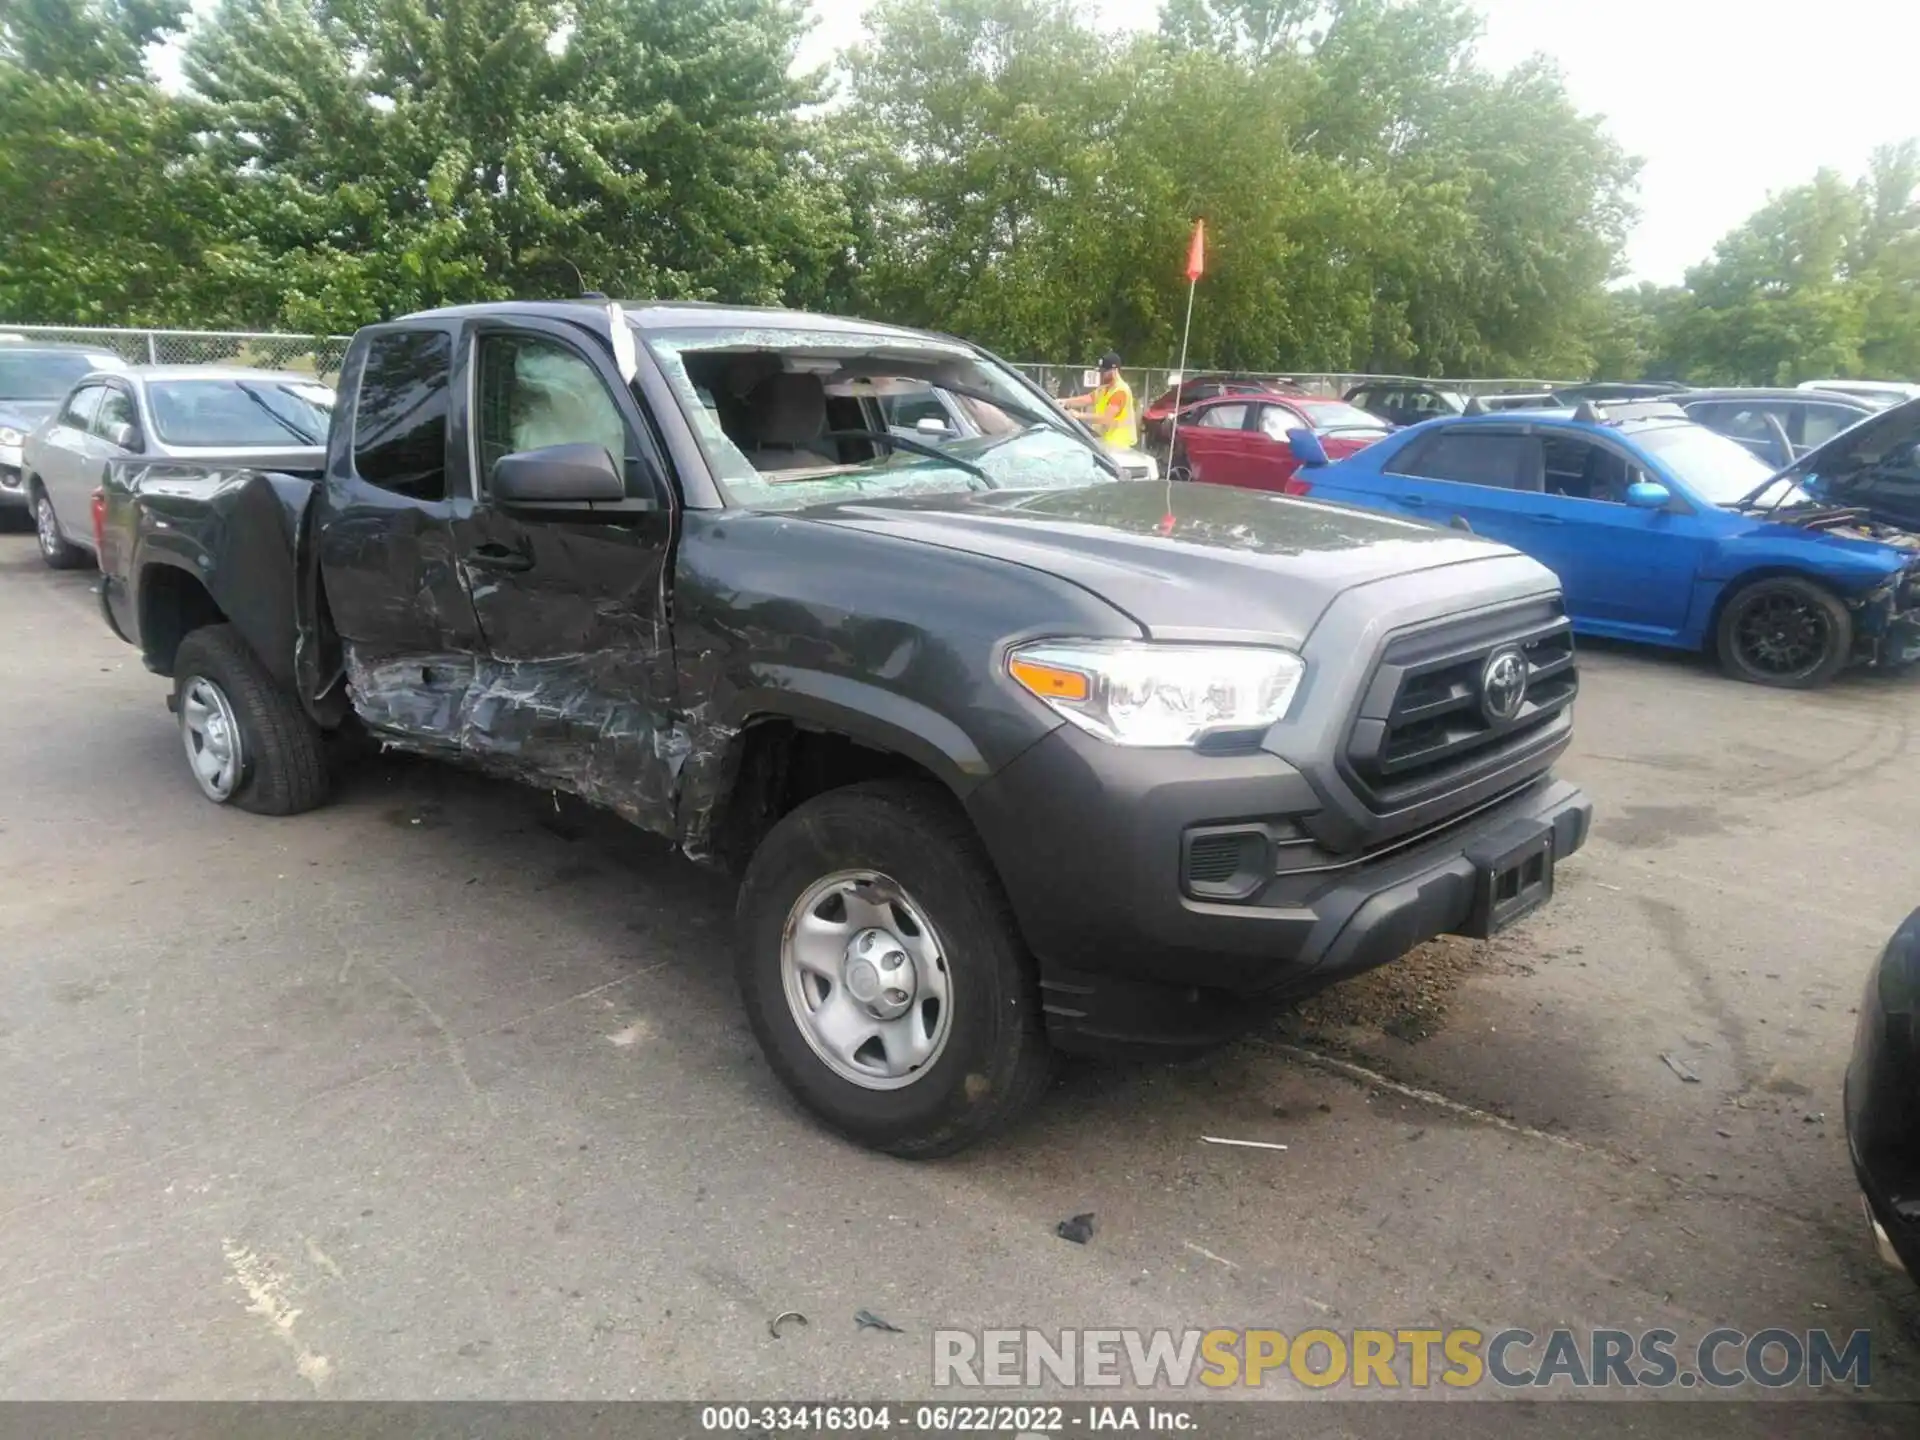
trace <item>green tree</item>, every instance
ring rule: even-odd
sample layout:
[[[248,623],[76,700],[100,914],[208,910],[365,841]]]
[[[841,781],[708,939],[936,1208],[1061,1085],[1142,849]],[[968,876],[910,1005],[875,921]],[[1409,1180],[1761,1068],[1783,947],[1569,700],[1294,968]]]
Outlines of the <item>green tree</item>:
[[[0,314],[22,323],[197,323],[218,305],[196,263],[203,241],[223,222],[219,193],[187,173],[194,153],[195,108],[160,92],[146,72],[144,54],[151,44],[179,28],[186,0],[8,0],[0,5],[0,205],[9,221],[0,231]]]
[[[1853,262],[1853,273],[1862,291],[1860,372],[1872,376],[1920,379],[1920,139],[1877,150],[1862,188],[1864,219]]]
[[[1864,313],[1864,291],[1851,281],[1850,266],[1865,217],[1860,192],[1829,170],[1822,170],[1809,184],[1781,192],[1717,245],[1713,258],[1689,272],[1686,282],[1694,304],[1679,320],[1669,343],[1672,359],[1690,379],[1707,382],[1766,385],[1791,383],[1814,376],[1855,374],[1860,366]]]
[[[299,329],[340,329],[420,305],[599,289],[612,293],[777,302],[797,275],[819,276],[848,242],[849,220],[804,154],[800,108],[820,98],[820,79],[789,74],[805,20],[798,0],[227,0],[189,44],[185,72],[212,112],[206,160],[233,194],[240,220],[208,262]]]
[[[1186,296],[1180,265],[1193,218],[1209,223],[1210,267],[1193,328],[1197,363],[1275,368],[1579,368],[1625,233],[1632,167],[1591,119],[1573,111],[1555,74],[1537,64],[1497,78],[1472,62],[1477,20],[1460,0],[1168,0],[1160,33],[1128,42],[1088,29],[1069,0],[881,0],[869,14],[869,39],[852,57],[854,112],[875,145],[881,197],[872,234],[872,296],[890,314],[960,329],[1010,352],[1073,357],[1110,344],[1153,363],[1173,358]]]

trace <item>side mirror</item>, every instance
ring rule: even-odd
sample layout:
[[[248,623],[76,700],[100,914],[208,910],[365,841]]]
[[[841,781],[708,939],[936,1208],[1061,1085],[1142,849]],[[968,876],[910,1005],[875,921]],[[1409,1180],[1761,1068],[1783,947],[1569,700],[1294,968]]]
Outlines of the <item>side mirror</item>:
[[[140,436],[138,430],[134,425],[122,422],[111,427],[106,436],[109,442],[119,448],[130,451],[138,448]]]
[[[921,435],[940,437],[950,437],[954,433],[950,423],[940,418],[928,416],[915,421],[914,431]]]
[[[1663,509],[1672,501],[1671,491],[1663,484],[1644,480],[1630,485],[1625,494],[1625,503],[1634,508],[1649,510]]]
[[[1327,451],[1319,436],[1307,428],[1295,428],[1288,431],[1288,443],[1290,451],[1303,467],[1314,468],[1326,466],[1329,462]]]
[[[490,479],[491,497],[504,504],[581,504],[617,502],[625,498],[625,483],[611,455],[603,446],[592,443],[570,443],[508,454],[495,462]]]

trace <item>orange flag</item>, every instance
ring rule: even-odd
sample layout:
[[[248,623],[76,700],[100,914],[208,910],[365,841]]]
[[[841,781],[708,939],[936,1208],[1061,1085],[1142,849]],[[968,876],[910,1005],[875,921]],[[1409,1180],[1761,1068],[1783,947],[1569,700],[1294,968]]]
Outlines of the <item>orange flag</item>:
[[[1197,281],[1204,274],[1204,220],[1197,220],[1193,234],[1186,269],[1186,275],[1190,282]]]

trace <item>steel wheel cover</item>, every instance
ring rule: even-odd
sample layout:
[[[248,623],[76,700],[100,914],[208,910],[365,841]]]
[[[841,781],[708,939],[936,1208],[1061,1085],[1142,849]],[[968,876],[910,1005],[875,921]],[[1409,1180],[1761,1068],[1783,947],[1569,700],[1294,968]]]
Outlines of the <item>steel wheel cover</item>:
[[[796,1027],[814,1053],[837,1076],[869,1090],[896,1090],[922,1078],[942,1053],[952,1028],[952,983],[948,963],[936,933],[916,901],[896,881],[875,871],[849,870],[828,875],[808,886],[791,908],[783,928],[780,958],[783,988]]]

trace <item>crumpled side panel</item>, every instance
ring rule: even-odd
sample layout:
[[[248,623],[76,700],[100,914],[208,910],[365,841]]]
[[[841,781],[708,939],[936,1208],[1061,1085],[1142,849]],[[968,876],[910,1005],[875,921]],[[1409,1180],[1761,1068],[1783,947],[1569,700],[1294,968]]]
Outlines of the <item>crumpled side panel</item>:
[[[663,718],[622,697],[621,677],[632,674],[635,657],[618,654],[567,655],[532,661],[501,661],[482,656],[453,654],[372,661],[350,645],[346,653],[349,688],[355,712],[384,742],[396,748],[466,761],[501,777],[575,794],[655,833],[673,837],[680,775],[703,728],[697,716]]]

